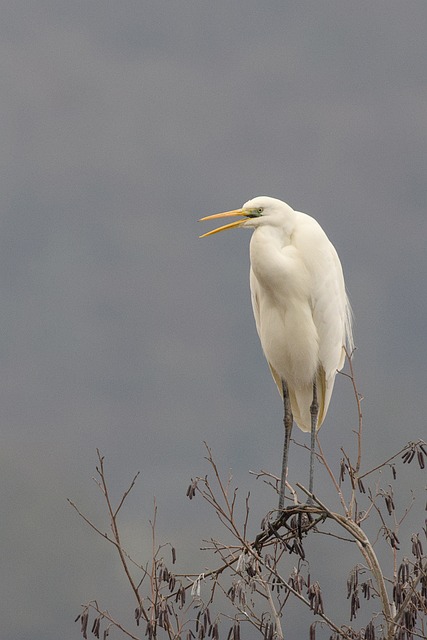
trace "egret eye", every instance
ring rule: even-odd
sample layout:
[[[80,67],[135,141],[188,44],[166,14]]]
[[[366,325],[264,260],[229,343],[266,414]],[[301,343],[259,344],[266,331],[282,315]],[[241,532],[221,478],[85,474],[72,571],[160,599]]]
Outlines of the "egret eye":
[[[263,212],[263,207],[259,207],[257,210],[258,215],[259,214],[262,214]]]

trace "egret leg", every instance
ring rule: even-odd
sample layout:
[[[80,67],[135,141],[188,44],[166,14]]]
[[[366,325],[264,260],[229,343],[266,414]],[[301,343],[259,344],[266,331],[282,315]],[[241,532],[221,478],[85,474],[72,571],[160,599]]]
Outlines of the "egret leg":
[[[288,388],[286,382],[282,380],[283,399],[284,407],[284,425],[285,433],[283,454],[282,467],[279,502],[279,510],[283,510],[284,506],[285,489],[288,466],[288,459],[289,447],[293,423],[293,417]]]
[[[310,460],[309,483],[309,491],[311,495],[313,492],[314,468],[314,461],[315,445],[316,435],[318,416],[319,407],[317,397],[317,388],[315,380],[313,383],[313,398],[312,403],[310,407],[311,421],[311,445]],[[309,498],[309,503],[311,502],[311,498]]]

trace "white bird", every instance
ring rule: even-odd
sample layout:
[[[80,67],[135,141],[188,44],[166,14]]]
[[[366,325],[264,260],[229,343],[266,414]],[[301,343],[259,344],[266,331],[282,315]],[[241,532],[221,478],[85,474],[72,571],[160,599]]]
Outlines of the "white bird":
[[[311,432],[311,446],[309,492],[313,494],[313,469],[316,432],[324,421],[331,398],[336,374],[344,365],[346,346],[351,353],[353,349],[351,310],[346,293],[341,263],[334,247],[317,221],[308,215],[294,210],[283,201],[262,195],[245,203],[242,208],[208,216],[200,220],[206,220],[236,216],[240,219],[199,236],[205,237],[230,228],[241,227],[253,229],[250,245],[250,286],[253,310],[258,334],[274,380],[283,398],[285,437],[279,505],[279,509],[283,508],[289,448],[293,419],[302,431]]]

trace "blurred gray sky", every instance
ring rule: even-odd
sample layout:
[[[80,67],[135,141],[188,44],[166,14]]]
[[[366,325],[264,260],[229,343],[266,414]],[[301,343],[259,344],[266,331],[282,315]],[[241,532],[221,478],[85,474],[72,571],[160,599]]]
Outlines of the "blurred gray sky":
[[[280,400],[261,353],[251,312],[248,279],[248,232],[238,231],[198,241],[200,216],[236,207],[255,195],[272,195],[317,218],[339,250],[355,314],[356,372],[364,402],[366,462],[387,455],[411,439],[425,436],[426,331],[427,7],[425,0],[359,2],[312,0],[302,2],[148,1],[1,1],[1,176],[0,263],[1,337],[0,349],[1,465],[1,635],[5,640],[79,639],[78,626],[73,623],[81,602],[97,596],[106,608],[124,584],[112,550],[83,525],[65,501],[70,496],[106,530],[93,477],[97,446],[105,455],[116,496],[138,469],[142,474],[122,524],[141,561],[148,556],[147,524],[155,494],[159,509],[159,534],[173,541],[184,559],[197,548],[210,519],[200,505],[186,502],[185,493],[190,476],[207,473],[202,442],[210,442],[224,471],[231,468],[243,493],[257,490],[247,470],[265,468],[279,472],[282,433]],[[325,448],[335,457],[357,422],[350,386],[340,377],[322,436]],[[289,472],[297,478],[306,453],[294,450]],[[131,596],[116,607],[132,610]]]

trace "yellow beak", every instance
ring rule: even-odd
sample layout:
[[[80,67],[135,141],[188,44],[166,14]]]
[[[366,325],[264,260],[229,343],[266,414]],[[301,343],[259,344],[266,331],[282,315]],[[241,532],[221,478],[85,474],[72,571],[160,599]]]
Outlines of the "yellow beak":
[[[241,217],[246,217],[246,213],[241,209],[237,209],[239,210],[234,210],[215,214],[204,217],[199,220],[202,221],[220,218],[240,216]],[[199,237],[202,238],[215,234],[224,230],[240,226],[246,221],[244,220],[238,220],[231,223],[227,224],[215,229],[208,232]]]

